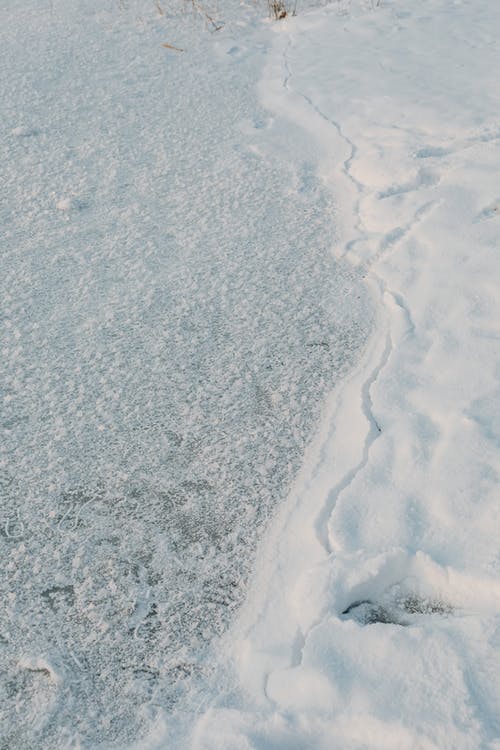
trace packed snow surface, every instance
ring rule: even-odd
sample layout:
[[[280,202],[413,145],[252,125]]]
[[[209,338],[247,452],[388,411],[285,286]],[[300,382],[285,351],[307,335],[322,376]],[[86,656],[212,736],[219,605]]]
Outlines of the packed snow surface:
[[[9,750],[123,747],[146,736],[160,711],[178,725],[174,711],[192,712],[191,691],[209,695],[203,687],[215,662],[208,652],[211,641],[223,632],[243,597],[257,541],[277,505],[285,498],[326,395],[359,358],[373,323],[373,308],[358,271],[334,258],[336,204],[306,158],[289,162],[279,156],[272,136],[275,121],[258,102],[257,86],[272,39],[260,12],[228,7],[219,32],[205,17],[148,0],[134,2],[7,0],[0,7],[1,326],[0,583],[0,685],[1,747]]]

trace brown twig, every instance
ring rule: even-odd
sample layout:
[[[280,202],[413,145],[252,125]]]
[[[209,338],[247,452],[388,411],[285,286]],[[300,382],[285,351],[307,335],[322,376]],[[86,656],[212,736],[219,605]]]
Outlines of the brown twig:
[[[161,46],[168,49],[171,49],[178,52],[183,52],[184,50],[168,43],[162,43],[162,45]]]

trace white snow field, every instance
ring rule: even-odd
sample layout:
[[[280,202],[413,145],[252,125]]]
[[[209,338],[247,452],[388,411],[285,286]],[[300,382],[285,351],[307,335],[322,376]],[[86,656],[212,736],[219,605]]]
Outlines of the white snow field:
[[[500,307],[500,4],[495,0],[383,0],[378,7],[333,4],[273,27],[274,43],[260,87],[263,106],[303,128],[303,143],[290,152],[290,160],[306,153],[336,200],[339,237],[334,253],[362,271],[378,302],[376,334],[362,363],[332,394],[322,426],[309,449],[294,489],[265,538],[247,602],[223,643],[219,684],[233,685],[197,721],[190,745],[198,750],[491,750],[500,748]]]
[[[217,26],[153,2],[4,0],[0,12],[1,151],[2,443],[0,698],[2,750],[81,748],[168,750],[500,750],[500,509],[497,486],[500,469],[500,317],[498,287],[500,232],[500,5],[497,0],[340,0],[275,24],[264,20],[264,9],[241,5],[208,8]]]
[[[184,6],[112,0],[4,0],[0,5],[1,340],[0,679],[1,750],[58,750],[62,748],[123,748],[147,735],[157,714],[180,728],[175,712],[193,715],[193,695],[208,696],[213,659],[209,643],[223,632],[244,596],[257,540],[277,504],[285,499],[327,394],[359,358],[374,323],[374,309],[357,270],[334,258],[335,212],[333,200],[306,158],[289,162],[258,145],[273,121],[258,102],[257,86],[271,42],[264,8],[226,7],[220,31]]]

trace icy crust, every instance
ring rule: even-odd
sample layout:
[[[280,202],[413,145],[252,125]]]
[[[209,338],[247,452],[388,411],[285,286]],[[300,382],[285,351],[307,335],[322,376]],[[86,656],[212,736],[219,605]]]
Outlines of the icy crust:
[[[0,628],[2,742],[10,749],[121,747],[148,732],[153,715],[186,700],[189,685],[211,671],[205,657],[211,640],[222,633],[243,598],[257,538],[291,483],[326,392],[355,362],[370,330],[372,313],[357,276],[330,256],[335,236],[330,198],[305,165],[287,167],[262,145],[271,120],[254,103],[262,43],[233,25],[212,38],[187,18],[172,27],[149,5],[139,17],[137,7],[101,9],[101,3],[54,3],[49,7],[12,3],[0,13],[2,224],[1,493],[0,553],[2,566]],[[161,46],[165,41],[187,50],[182,54]]]
[[[195,750],[392,750],[497,750],[500,746],[500,564],[498,528],[500,332],[499,257],[500,91],[498,85],[500,5],[494,0],[474,4],[457,0],[387,0],[378,6],[352,0],[339,15],[340,4],[295,19],[279,28],[261,85],[263,100],[275,113],[303,126],[303,138],[289,153],[317,152],[311,173],[321,175],[340,201],[338,252],[363,271],[378,301],[376,332],[359,367],[336,389],[289,499],[276,518],[259,552],[259,561],[246,605],[225,639],[219,683],[229,687],[198,720],[191,738]]]

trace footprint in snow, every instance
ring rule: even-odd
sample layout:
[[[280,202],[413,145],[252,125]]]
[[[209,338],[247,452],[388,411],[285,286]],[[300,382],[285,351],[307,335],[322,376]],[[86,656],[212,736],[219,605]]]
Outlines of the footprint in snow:
[[[369,600],[354,601],[341,613],[342,619],[352,619],[363,625],[379,623],[406,626],[413,624],[415,615],[430,615],[434,614],[445,615],[453,613],[454,609],[450,604],[439,599],[428,598],[409,592],[382,603]]]
[[[471,601],[470,591],[471,579],[465,574],[440,565],[422,552],[410,554],[398,550],[367,560],[357,573],[358,583],[343,593],[339,603],[339,617],[344,620],[352,620],[364,626],[378,623],[405,626],[416,625],[423,616],[446,616],[463,611],[465,602],[479,611],[491,605],[491,593],[489,583],[482,581],[473,583],[477,591],[476,601]],[[500,585],[494,583],[494,598],[500,598]],[[338,575],[345,579],[345,571],[339,570]]]

